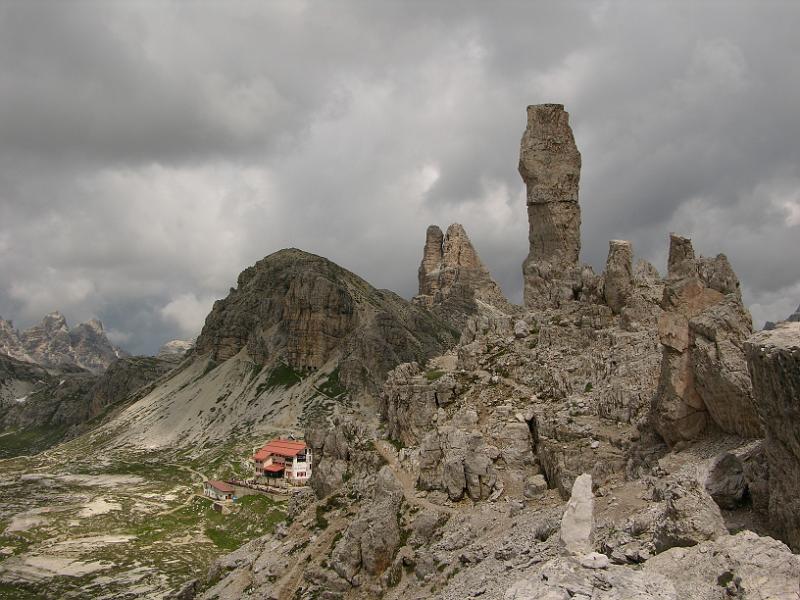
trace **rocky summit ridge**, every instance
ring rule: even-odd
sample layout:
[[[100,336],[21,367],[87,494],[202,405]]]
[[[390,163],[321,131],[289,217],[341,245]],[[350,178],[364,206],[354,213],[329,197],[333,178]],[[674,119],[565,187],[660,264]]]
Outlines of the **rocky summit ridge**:
[[[101,373],[115,360],[128,354],[111,344],[100,321],[95,318],[70,329],[65,318],[60,312],[54,312],[47,315],[37,324],[22,331],[15,329],[12,322],[0,318],[0,353],[21,360],[35,363],[47,368],[57,368],[67,366],[78,367],[96,374]]]

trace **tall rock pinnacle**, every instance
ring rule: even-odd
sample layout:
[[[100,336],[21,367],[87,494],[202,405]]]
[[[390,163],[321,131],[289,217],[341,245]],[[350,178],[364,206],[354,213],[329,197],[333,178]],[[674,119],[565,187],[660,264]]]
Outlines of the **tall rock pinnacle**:
[[[529,254],[523,265],[525,306],[533,308],[544,308],[557,305],[563,300],[572,299],[575,288],[580,284],[579,260],[580,246],[580,209],[578,199],[581,159],[568,120],[568,114],[560,104],[530,105],[527,110],[527,126],[521,141],[519,171],[527,187],[527,203],[529,223]]]
[[[445,235],[437,225],[428,226],[422,261],[419,270],[419,296],[414,300],[419,304],[434,306],[455,297],[478,300],[502,309],[509,305],[507,300],[478,255],[462,225],[455,223],[449,226]]]

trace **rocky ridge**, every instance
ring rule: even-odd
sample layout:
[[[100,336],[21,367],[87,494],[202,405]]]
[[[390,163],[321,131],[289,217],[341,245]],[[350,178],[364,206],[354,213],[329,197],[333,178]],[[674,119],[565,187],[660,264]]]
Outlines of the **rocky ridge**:
[[[361,278],[325,259],[299,250],[281,250],[242,272],[227,298],[216,302],[196,343],[196,355],[208,355],[213,361],[222,362],[244,350],[256,364],[266,364],[279,358],[296,371],[319,369],[334,358],[340,362],[342,384],[354,390],[375,389],[383,380],[388,370],[400,362],[432,356],[454,342],[454,331],[429,313],[411,304],[389,291],[375,289]]]
[[[293,505],[293,524],[279,535],[262,537],[213,567],[213,584],[199,596],[206,600],[240,597],[244,590],[262,598],[513,599],[720,599],[762,597],[795,600],[800,590],[800,561],[783,542],[797,544],[792,500],[796,495],[798,420],[785,419],[798,395],[786,373],[796,368],[796,347],[784,337],[747,342],[753,327],[740,298],[738,281],[725,256],[695,258],[690,240],[672,234],[666,279],[645,261],[634,262],[633,249],[625,240],[612,240],[604,274],[579,265],[580,209],[577,200],[580,158],[562,105],[529,106],[519,168],[528,190],[530,253],[523,267],[525,308],[467,313],[457,347],[435,358],[400,364],[390,371],[377,397],[378,420],[343,406],[306,427],[306,439],[315,451],[314,496]],[[441,230],[429,228],[419,278],[425,306],[441,291]],[[774,488],[771,477],[781,477],[784,485]]]
[[[55,311],[45,316],[40,323],[22,331],[16,330],[11,322],[0,318],[0,353],[21,360],[35,363],[47,368],[76,367],[98,374],[105,370],[115,360],[128,354],[109,343],[100,320],[94,319],[70,329],[63,315]]]

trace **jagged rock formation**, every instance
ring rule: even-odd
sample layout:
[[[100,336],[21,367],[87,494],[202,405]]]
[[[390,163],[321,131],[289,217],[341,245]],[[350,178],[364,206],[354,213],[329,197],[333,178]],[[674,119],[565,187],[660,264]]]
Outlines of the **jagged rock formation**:
[[[760,332],[751,337],[745,344],[750,372],[752,376],[755,400],[759,415],[764,426],[766,456],[769,469],[769,514],[772,525],[783,539],[797,552],[800,548],[800,322],[787,322],[777,326],[774,330]]]
[[[113,361],[127,354],[111,344],[106,336],[101,322],[94,319],[70,329],[64,317],[58,311],[45,316],[40,323],[21,332],[14,329],[11,322],[0,319],[0,352],[17,359],[35,363],[48,368],[58,368],[68,366],[75,366],[97,374],[105,370]]]
[[[545,308],[559,305],[562,301],[573,299],[580,284],[579,256],[580,250],[580,208],[578,200],[581,160],[569,123],[569,115],[561,104],[541,104],[527,107],[527,126],[521,142],[519,172],[527,187],[530,252],[523,265],[525,306],[529,308]]]
[[[743,349],[744,340],[753,332],[750,314],[742,304],[738,281],[725,256],[721,254],[714,258],[695,258],[690,239],[671,234],[668,273],[662,305],[665,311],[658,324],[663,353],[660,383],[653,407],[654,425],[659,434],[671,445],[679,441],[697,439],[710,423],[727,432],[747,437],[756,437],[763,433],[755,410]]]
[[[90,422],[99,418],[113,406],[120,404],[174,368],[174,361],[148,357],[128,357],[117,360],[99,376],[76,368],[64,370],[46,370],[42,367],[0,355],[0,431],[28,432],[29,446],[16,448],[21,453],[31,453],[78,435],[91,427]]]
[[[474,300],[505,310],[510,306],[507,300],[476,252],[465,230],[460,224],[454,223],[449,226],[444,236],[437,225],[428,226],[422,261],[418,271],[419,285],[419,294],[413,300],[423,306],[434,307],[445,303],[447,311],[456,311],[464,313],[475,312]]]
[[[245,349],[252,360],[263,365],[282,359],[290,367],[298,371],[319,369],[332,360],[341,361],[341,381],[350,389],[373,389],[382,382],[387,372],[400,362],[424,359],[440,352],[455,340],[453,330],[428,312],[407,302],[392,292],[375,289],[361,278],[325,259],[296,249],[276,252],[244,270],[227,298],[216,302],[196,343],[196,355],[207,355],[216,362],[225,361]]]

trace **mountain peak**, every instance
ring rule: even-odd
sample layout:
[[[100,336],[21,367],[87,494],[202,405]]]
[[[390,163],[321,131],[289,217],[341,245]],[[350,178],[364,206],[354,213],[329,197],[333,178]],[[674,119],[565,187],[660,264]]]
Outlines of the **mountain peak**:
[[[103,372],[115,359],[128,354],[113,346],[106,336],[101,322],[97,319],[92,319],[75,327],[70,329],[63,314],[57,310],[44,316],[39,323],[21,332],[15,329],[10,321],[0,321],[0,351],[16,359],[36,363],[47,368],[68,366],[82,368],[95,373]]]
[[[216,302],[196,343],[196,352],[200,355],[209,354],[212,360],[225,361],[246,348],[249,357],[260,365],[280,359],[296,370],[318,369],[332,359],[348,357],[341,376],[347,384],[357,387],[363,384],[374,385],[384,376],[387,370],[402,360],[421,360],[436,348],[440,350],[452,340],[452,334],[446,325],[422,309],[411,305],[395,294],[374,288],[360,277],[327,259],[295,248],[275,252],[247,268],[239,275],[236,289],[232,289],[227,298]],[[424,321],[426,328],[417,327]]]

